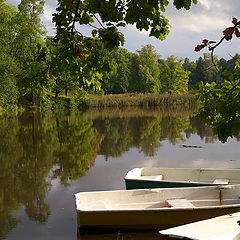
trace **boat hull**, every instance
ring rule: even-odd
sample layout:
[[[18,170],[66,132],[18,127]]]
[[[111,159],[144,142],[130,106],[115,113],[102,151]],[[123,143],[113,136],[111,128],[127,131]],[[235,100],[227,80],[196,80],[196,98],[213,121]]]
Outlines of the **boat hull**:
[[[125,179],[125,183],[126,189],[130,190],[131,189],[139,189],[158,188],[172,188],[191,187],[195,187],[206,186],[213,185],[211,184],[190,183],[182,182],[176,182],[158,181],[153,181],[137,180]]]
[[[132,229],[139,230],[149,230],[156,229],[161,230],[193,222],[207,219],[240,211],[240,206],[228,208],[202,209],[198,209],[194,210],[190,209],[182,210],[173,209],[166,211],[157,210],[145,211],[112,211],[90,212],[85,212],[77,211],[78,222],[78,226],[81,230],[85,230],[95,228],[104,230],[105,229],[119,229],[128,230]]]

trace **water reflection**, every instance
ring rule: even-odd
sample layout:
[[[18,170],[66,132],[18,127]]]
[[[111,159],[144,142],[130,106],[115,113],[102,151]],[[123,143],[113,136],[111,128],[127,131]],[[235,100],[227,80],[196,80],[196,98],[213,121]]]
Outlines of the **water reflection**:
[[[163,239],[160,234],[156,231],[131,232],[127,232],[115,231],[117,232],[105,233],[92,233],[78,234],[77,236],[77,240],[137,240],[163,240]]]
[[[81,113],[72,113],[67,115],[50,113],[46,114],[28,113],[16,118],[0,118],[0,173],[0,239],[5,239],[8,232],[12,231],[16,227],[20,220],[15,217],[13,213],[23,208],[29,219],[40,224],[47,224],[52,210],[50,206],[51,202],[46,201],[46,197],[52,190],[52,183],[55,178],[65,187],[72,186],[72,181],[77,180],[86,175],[95,164],[97,156],[102,156],[106,159],[119,157],[134,148],[148,157],[155,156],[161,147],[163,142],[167,140],[173,145],[185,142],[193,134],[197,134],[208,143],[212,143],[218,139],[209,128],[200,124],[194,117],[190,118],[191,112],[163,111],[159,110],[127,109],[126,111],[120,110],[92,111]],[[124,239],[131,239],[131,237],[124,237]]]

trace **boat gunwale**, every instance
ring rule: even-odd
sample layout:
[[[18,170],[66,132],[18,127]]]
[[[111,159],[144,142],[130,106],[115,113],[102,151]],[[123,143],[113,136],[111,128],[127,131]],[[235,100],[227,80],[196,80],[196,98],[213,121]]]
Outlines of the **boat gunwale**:
[[[103,192],[105,193],[120,192],[118,193],[125,192],[146,192],[144,191],[151,192],[159,192],[168,190],[172,190],[174,189],[179,191],[179,190],[183,189],[189,191],[187,190],[191,190],[191,186],[190,188],[181,187],[175,188],[168,187],[170,188],[163,188],[160,187],[156,188],[150,188],[144,189],[146,188],[140,189],[128,189],[130,190],[123,189],[105,190],[101,191],[103,190],[86,191],[78,192],[74,194],[75,199],[80,194],[95,194]],[[240,184],[216,184],[218,185],[210,186],[202,186],[194,187],[194,190],[201,189],[214,189],[218,190],[227,189],[231,189],[237,187],[239,187]]]

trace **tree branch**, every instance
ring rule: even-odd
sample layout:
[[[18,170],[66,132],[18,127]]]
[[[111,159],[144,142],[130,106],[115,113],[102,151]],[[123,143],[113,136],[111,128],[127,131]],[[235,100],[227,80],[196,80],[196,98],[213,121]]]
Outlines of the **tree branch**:
[[[73,21],[71,31],[73,33],[75,26],[76,21],[78,16],[78,11],[80,4],[81,0],[78,0],[76,7],[76,9]]]

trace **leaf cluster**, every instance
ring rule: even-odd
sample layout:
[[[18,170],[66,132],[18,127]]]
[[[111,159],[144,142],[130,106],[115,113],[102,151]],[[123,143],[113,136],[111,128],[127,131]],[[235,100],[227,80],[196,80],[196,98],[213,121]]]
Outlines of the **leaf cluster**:
[[[202,44],[200,44],[195,47],[195,51],[201,51],[203,48],[208,47],[209,51],[214,51],[214,49],[220,45],[223,40],[227,40],[228,41],[232,39],[234,34],[238,39],[240,36],[240,22],[237,18],[233,17],[232,22],[234,26],[228,27],[224,30],[223,31],[223,35],[222,39],[218,42],[214,41],[210,41],[207,39],[202,40]]]
[[[199,99],[203,105],[200,110],[199,117],[210,126],[212,127],[215,133],[217,133],[220,141],[225,142],[227,141],[228,137],[238,136],[240,131],[240,74],[240,64],[238,62],[234,70],[227,70],[223,72],[224,76],[228,79],[219,84],[215,83],[215,82],[204,85],[202,82],[200,85],[200,90],[198,94]]]
[[[169,32],[169,28],[170,26],[167,18],[163,14],[165,7],[169,5],[169,0],[105,0],[58,0],[57,13],[54,14],[53,20],[56,24],[57,28],[57,39],[61,38],[65,38],[69,41],[73,40],[70,34],[74,32],[83,36],[76,24],[83,25],[87,24],[93,28],[92,35],[93,39],[97,37],[103,42],[106,42],[105,47],[111,49],[124,43],[124,39],[123,35],[117,28],[124,27],[128,24],[135,25],[137,29],[149,31],[149,35],[163,40]],[[182,8],[189,9],[192,3],[196,4],[198,0],[174,0],[173,5],[178,9]]]

